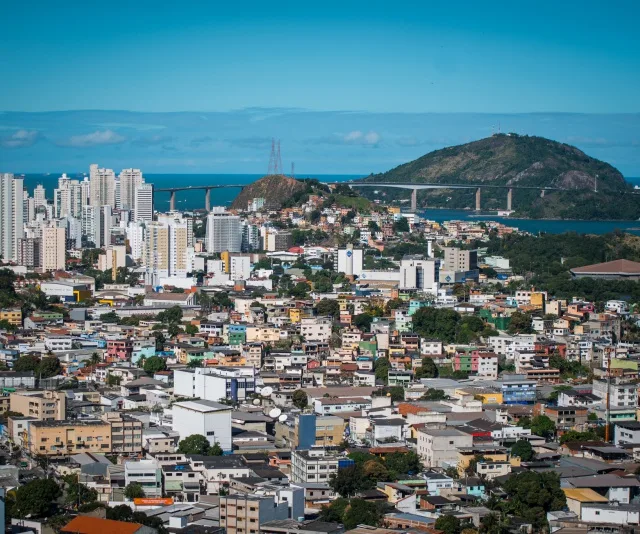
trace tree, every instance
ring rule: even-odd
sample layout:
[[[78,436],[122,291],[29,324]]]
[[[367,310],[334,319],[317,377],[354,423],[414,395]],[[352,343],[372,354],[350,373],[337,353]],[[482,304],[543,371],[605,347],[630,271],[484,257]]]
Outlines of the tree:
[[[385,460],[385,465],[394,479],[401,475],[416,474],[422,471],[423,467],[419,457],[413,450],[406,453],[395,452],[386,455]]]
[[[422,400],[436,401],[443,400],[447,398],[446,391],[439,389],[430,389],[422,396]]]
[[[292,398],[293,405],[303,411],[308,405],[308,397],[306,393],[301,389],[294,391]]]
[[[395,221],[393,225],[393,229],[395,233],[408,232],[410,232],[410,229],[409,224],[406,218],[402,217]]]
[[[187,367],[190,368],[199,368],[203,366],[203,361],[200,359],[192,359],[187,363]]]
[[[8,320],[4,319],[0,321],[0,330],[8,331],[11,332],[15,331],[17,327],[9,322]]]
[[[509,498],[504,503],[505,513],[519,516],[532,523],[535,531],[540,531],[546,524],[546,514],[551,511],[562,510],[566,505],[566,497],[560,486],[560,480],[558,474],[551,472],[540,473],[531,471],[527,471],[510,476],[501,486]]]
[[[388,371],[390,366],[388,358],[382,357],[375,360],[374,365],[374,371],[376,380],[380,380],[386,384],[388,380]]]
[[[190,335],[194,335],[198,333],[198,327],[192,324],[187,324],[185,328],[185,333]]]
[[[511,447],[511,455],[519,457],[522,461],[527,462],[533,460],[535,453],[532,446],[530,442],[526,440],[519,440]]]
[[[373,317],[368,313],[357,314],[353,319],[353,325],[362,330],[369,332],[371,325],[373,321]]]
[[[27,372],[32,371],[35,373],[38,368],[41,359],[36,356],[30,355],[26,355],[18,358],[18,359],[13,367],[13,370],[19,372]]]
[[[462,529],[462,525],[460,519],[452,515],[442,515],[435,521],[435,529],[443,531],[446,534],[460,534]]]
[[[74,474],[63,476],[66,488],[65,502],[71,505],[78,506],[95,502],[97,501],[98,495],[96,490],[85,485],[78,481],[78,476]]]
[[[393,310],[397,309],[403,306],[404,305],[404,301],[398,298],[396,299],[391,299],[386,303],[386,307],[387,313],[389,313]]]
[[[40,362],[36,371],[39,377],[43,378],[47,378],[58,375],[62,372],[62,368],[59,359],[56,357],[44,357]]]
[[[510,315],[510,321],[508,329],[509,333],[532,333],[532,318],[530,314],[516,311]]]
[[[426,357],[422,359],[422,365],[416,371],[415,375],[416,379],[425,378],[437,378],[439,373],[438,374],[438,369],[434,362],[432,358]]]
[[[101,357],[99,353],[97,352],[93,352],[89,360],[91,365],[95,365],[101,362]]]
[[[415,332],[426,338],[433,338],[442,340],[444,342],[454,342],[456,338],[458,324],[460,321],[460,315],[452,309],[444,308],[422,307],[413,315],[413,328]]]
[[[194,434],[179,442],[178,452],[185,454],[207,455],[210,448],[209,442],[205,436],[198,434]]]
[[[290,288],[289,295],[294,298],[301,299],[306,298],[308,293],[309,287],[305,282],[298,282],[291,290]]]
[[[592,441],[598,441],[600,439],[596,433],[592,431],[580,432],[573,430],[566,432],[560,437],[560,445],[568,442],[577,441],[585,442]]]
[[[225,453],[224,452],[219,443],[215,441],[214,445],[209,448],[208,455],[211,456],[221,456]]]
[[[157,356],[151,356],[145,360],[144,365],[144,371],[149,374],[153,374],[159,371],[163,371],[167,369],[166,362],[164,358]]]
[[[354,529],[361,524],[376,527],[380,525],[382,520],[383,515],[380,509],[376,503],[371,502],[360,499],[352,499],[345,511],[342,518],[342,522],[346,530]]]
[[[125,504],[121,504],[113,507],[108,507],[106,510],[106,518],[111,520],[128,522],[132,520],[133,512],[130,506]]]
[[[556,430],[555,424],[553,422],[548,416],[540,415],[535,417],[531,421],[530,428],[533,434],[543,437],[548,438],[554,435]]]
[[[49,516],[53,515],[53,511],[56,507],[56,500],[62,495],[62,491],[56,482],[51,479],[37,479],[23,486],[19,487],[16,493],[16,501],[13,512],[16,517],[23,518],[30,516],[35,518]]]
[[[327,316],[338,317],[340,313],[340,306],[337,300],[324,298],[320,300],[316,306],[317,311],[319,316]]]
[[[340,469],[336,472],[331,474],[329,482],[329,486],[338,494],[343,497],[350,497],[354,495],[359,491],[370,488],[371,484],[369,480],[364,477],[362,469],[356,465],[355,465]]]
[[[341,523],[344,513],[346,509],[349,504],[349,499],[340,497],[331,502],[330,506],[322,506],[320,513],[320,518],[322,521],[329,522]]]
[[[385,481],[389,480],[389,471],[384,464],[376,459],[366,461],[363,465],[363,471],[364,475],[368,478],[374,483],[381,481]]]
[[[182,333],[183,333],[183,329],[177,324],[173,323],[167,327],[167,331],[168,335],[172,338],[177,336]]]
[[[132,500],[138,498],[144,498],[145,494],[144,490],[141,484],[133,482],[126,486],[124,494],[127,499]]]

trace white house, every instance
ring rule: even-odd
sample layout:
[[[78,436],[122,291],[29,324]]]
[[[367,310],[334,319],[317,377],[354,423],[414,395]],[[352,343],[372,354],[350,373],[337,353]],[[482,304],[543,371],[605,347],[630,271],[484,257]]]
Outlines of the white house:
[[[232,408],[224,404],[206,400],[196,400],[175,403],[172,408],[173,414],[172,428],[178,432],[181,440],[192,435],[197,434],[205,436],[212,446],[217,442],[224,451],[232,451],[231,420]]]

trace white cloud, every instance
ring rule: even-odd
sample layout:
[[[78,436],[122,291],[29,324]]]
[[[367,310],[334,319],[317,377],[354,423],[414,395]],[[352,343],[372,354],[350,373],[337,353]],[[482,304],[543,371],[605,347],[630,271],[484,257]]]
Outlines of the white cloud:
[[[374,145],[378,144],[382,137],[375,131],[370,131],[364,134],[362,131],[356,130],[348,133],[343,137],[343,141],[348,144]]]
[[[38,131],[31,131],[22,129],[17,131],[10,136],[0,139],[0,145],[7,148],[19,148],[28,147],[34,144],[39,139],[40,135]]]
[[[75,147],[87,147],[101,145],[119,144],[123,142],[127,139],[111,130],[97,131],[84,135],[71,136],[66,144]]]

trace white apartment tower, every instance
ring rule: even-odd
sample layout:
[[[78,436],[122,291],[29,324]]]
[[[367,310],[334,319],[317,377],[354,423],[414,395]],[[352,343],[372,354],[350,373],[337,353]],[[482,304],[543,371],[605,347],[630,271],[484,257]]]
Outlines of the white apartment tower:
[[[86,206],[83,208],[82,221],[82,232],[85,237],[97,247],[101,247],[102,241],[101,211],[99,207],[93,206]]]
[[[242,243],[242,230],[240,217],[230,214],[222,207],[214,207],[207,217],[206,239],[207,251],[217,253],[225,251],[234,252],[240,252]]]
[[[23,238],[23,230],[24,226],[23,213],[24,194],[23,193],[23,178],[14,178],[13,174],[4,173],[0,175],[0,255],[5,260],[17,261],[18,257],[18,240]]]
[[[134,221],[139,222],[143,221],[150,222],[153,220],[154,203],[153,198],[153,184],[147,183],[141,183],[136,188],[134,192],[133,204],[132,206],[134,213],[133,215]]]
[[[86,202],[83,202],[83,186],[80,181],[70,179],[64,174],[58,179],[58,188],[54,190],[54,213],[56,218],[62,218],[67,216],[71,216],[79,219],[82,215],[82,209]]]
[[[119,174],[120,190],[120,199],[121,209],[134,210],[136,189],[145,182],[144,181],[141,169],[123,169]]]
[[[99,168],[97,164],[90,165],[90,204],[93,206],[108,206],[115,207],[115,174],[113,170],[109,169]]]
[[[46,199],[46,192],[44,188],[41,184],[38,184],[34,190],[34,196],[33,194],[35,205],[35,209],[38,210],[38,208],[42,207],[46,209],[47,202]]]
[[[43,270],[47,271],[64,270],[65,266],[66,238],[66,232],[65,228],[51,227],[42,228],[42,234],[41,245],[42,247],[40,256]]]

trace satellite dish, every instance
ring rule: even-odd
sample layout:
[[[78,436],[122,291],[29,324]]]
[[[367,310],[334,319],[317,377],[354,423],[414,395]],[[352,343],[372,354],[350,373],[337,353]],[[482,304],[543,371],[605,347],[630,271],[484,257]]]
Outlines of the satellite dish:
[[[283,422],[287,420],[287,418],[288,418],[286,414],[281,414],[278,419],[280,421],[278,422]]]
[[[273,392],[273,388],[268,386],[263,388],[262,387],[261,394],[264,397],[269,397]]]
[[[253,405],[257,405],[256,406],[260,405],[261,402],[259,398],[258,400],[257,398],[253,400]]]
[[[279,417],[282,414],[281,409],[277,408],[273,408],[269,413],[269,417],[274,418],[274,419]]]

